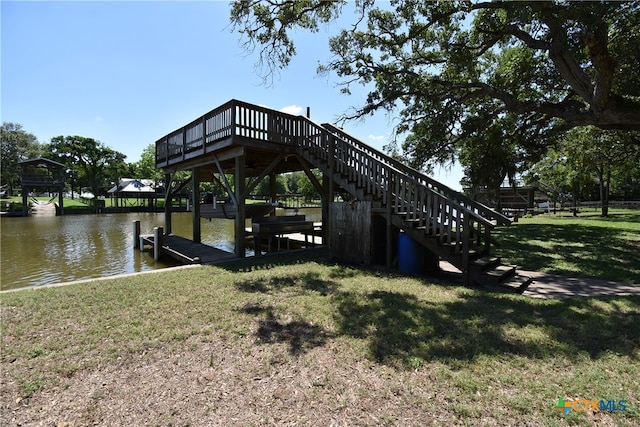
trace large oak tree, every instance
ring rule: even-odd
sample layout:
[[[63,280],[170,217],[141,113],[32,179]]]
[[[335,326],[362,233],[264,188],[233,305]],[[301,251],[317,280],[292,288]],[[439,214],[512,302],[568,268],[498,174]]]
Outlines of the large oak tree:
[[[70,170],[74,170],[77,174],[78,181],[81,186],[88,187],[96,197],[107,187],[112,186],[121,177],[128,174],[128,167],[125,161],[125,155],[92,138],[77,136],[58,136],[51,139],[50,143],[44,147],[46,156],[65,165]]]
[[[400,120],[397,133],[410,133],[403,145],[404,154],[416,167],[423,167],[428,161],[449,161],[462,145],[474,140],[487,124],[509,120],[508,145],[515,141],[523,159],[539,157],[556,136],[572,128],[590,125],[603,129],[640,131],[640,48],[640,2],[572,2],[560,1],[511,2],[395,0],[378,5],[372,0],[355,1],[356,14],[352,22],[328,42],[335,57],[328,63],[320,66],[320,70],[338,75],[343,92],[349,93],[353,84],[364,84],[370,92],[363,103],[344,114],[343,119],[360,118],[379,110],[396,111]],[[296,52],[291,33],[300,28],[317,31],[320,24],[330,22],[346,12],[348,2],[264,0],[237,0],[232,5],[231,20],[235,29],[242,33],[247,48],[258,48],[260,59],[268,73],[285,66]],[[632,132],[631,143],[640,144],[637,133]]]

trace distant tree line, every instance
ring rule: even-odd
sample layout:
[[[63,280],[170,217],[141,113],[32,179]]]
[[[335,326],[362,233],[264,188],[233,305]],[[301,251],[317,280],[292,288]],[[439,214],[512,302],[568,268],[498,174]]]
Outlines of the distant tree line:
[[[13,195],[20,186],[20,161],[42,157],[65,165],[66,173],[66,186],[71,195],[78,194],[85,190],[97,196],[103,195],[123,177],[153,180],[159,187],[164,184],[164,176],[161,170],[155,167],[155,144],[151,144],[144,148],[138,161],[127,164],[125,155],[92,138],[79,136],[56,136],[47,143],[40,143],[35,136],[27,131],[19,124],[4,122],[0,128],[1,166],[0,184],[7,195]],[[299,194],[308,201],[318,196],[308,177],[302,171],[277,176],[277,194]],[[226,194],[225,189],[216,182],[202,182],[200,189],[222,197]],[[269,179],[264,179],[256,188],[254,195],[269,196]],[[175,174],[177,180],[188,179],[190,175],[187,171]],[[228,180],[233,184],[233,176],[229,176]]]

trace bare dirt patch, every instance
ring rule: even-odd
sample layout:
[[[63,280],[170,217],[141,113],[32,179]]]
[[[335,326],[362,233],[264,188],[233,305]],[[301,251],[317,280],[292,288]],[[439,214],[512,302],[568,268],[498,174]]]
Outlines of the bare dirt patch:
[[[348,425],[429,425],[436,421],[447,424],[455,421],[455,416],[446,413],[432,414],[428,409],[446,403],[446,396],[439,396],[434,379],[427,369],[399,373],[391,368],[374,367],[369,361],[343,360],[350,352],[339,339],[294,357],[287,342],[263,344],[248,336],[231,342],[216,338],[203,342],[201,338],[190,339],[181,349],[153,351],[121,358],[116,363],[77,373],[53,387],[47,387],[30,397],[20,399],[20,385],[13,381],[6,381],[2,393],[2,417],[6,425],[80,426],[95,425]]]

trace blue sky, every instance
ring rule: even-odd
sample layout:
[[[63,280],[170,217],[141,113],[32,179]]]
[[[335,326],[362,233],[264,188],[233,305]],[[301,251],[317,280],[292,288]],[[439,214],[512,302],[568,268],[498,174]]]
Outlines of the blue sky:
[[[106,2],[80,1],[62,2],[4,1],[0,2],[1,22],[1,121],[18,123],[44,143],[59,135],[78,135],[93,138],[126,155],[128,163],[137,161],[143,149],[167,133],[189,122],[230,99],[237,99],[297,114],[304,114],[308,105],[311,109],[311,118],[318,122],[333,122],[340,113],[363,102],[367,92],[360,86],[354,87],[351,96],[340,94],[335,76],[317,76],[316,67],[330,59],[327,40],[340,26],[335,25],[314,34],[299,32],[295,38],[298,54],[287,68],[269,86],[265,86],[255,67],[258,56],[244,51],[240,46],[238,33],[232,33],[229,24],[229,2],[110,1]],[[379,150],[388,143],[394,124],[393,119],[383,112],[361,121],[344,124],[345,130]],[[456,189],[460,189],[461,170],[456,166],[450,173],[445,170],[436,171],[435,178]],[[353,12],[347,5],[344,10],[346,19]]]

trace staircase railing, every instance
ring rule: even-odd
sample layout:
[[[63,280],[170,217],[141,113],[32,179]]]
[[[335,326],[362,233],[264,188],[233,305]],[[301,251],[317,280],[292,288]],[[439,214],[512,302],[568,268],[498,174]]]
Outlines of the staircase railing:
[[[491,220],[495,220],[497,224],[503,225],[507,225],[511,223],[510,219],[483,204],[473,200],[463,194],[452,189],[424,174],[369,146],[363,142],[355,138],[334,125],[330,124],[323,124],[322,126],[329,130],[337,136],[371,156],[391,165],[396,169],[408,175],[415,177],[417,181],[450,199],[454,200],[461,206],[482,216]]]
[[[333,125],[325,124],[321,127],[303,117],[303,136],[298,140],[298,146],[309,153],[318,161],[328,166],[330,174],[339,174],[374,197],[379,197],[389,214],[401,216],[406,227],[420,230],[425,234],[436,238],[440,246],[447,248],[450,254],[459,255],[459,267],[468,272],[471,249],[472,245],[482,253],[488,253],[491,245],[491,231],[496,224],[507,224],[511,221],[504,216],[477,202],[441,184],[429,177],[364,144]],[[328,136],[324,129],[330,131]]]

